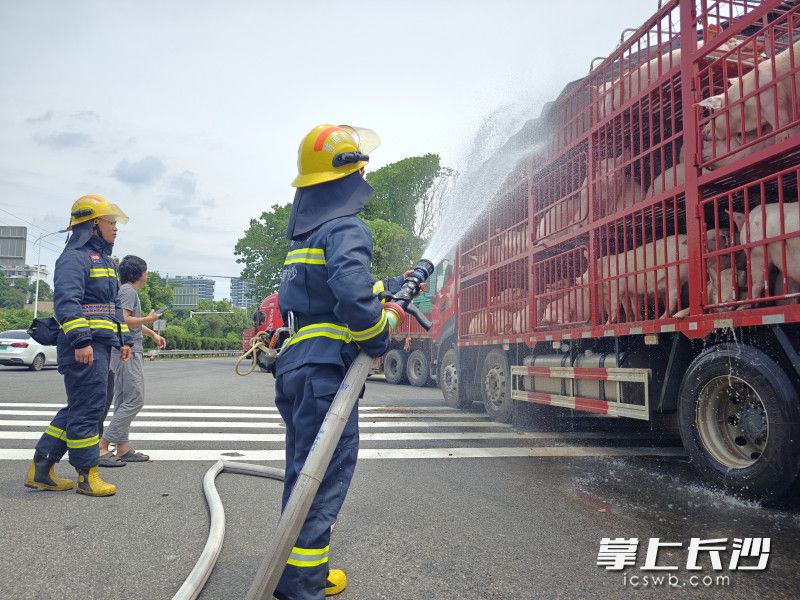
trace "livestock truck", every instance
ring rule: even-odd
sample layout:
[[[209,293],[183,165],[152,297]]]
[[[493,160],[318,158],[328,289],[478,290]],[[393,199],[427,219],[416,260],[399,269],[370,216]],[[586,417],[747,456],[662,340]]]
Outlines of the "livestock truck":
[[[459,242],[455,263],[456,309],[432,349],[445,402],[458,408],[479,399],[494,420],[507,422],[518,415],[545,428],[565,409],[650,421],[656,413],[676,413],[682,442],[693,464],[707,480],[734,492],[759,498],[777,498],[796,484],[800,467],[800,355],[800,212],[798,205],[800,170],[800,3],[774,0],[670,0],[636,30],[626,30],[610,56],[594,60],[586,77],[570,85],[511,141],[523,140],[532,153],[518,164],[495,198],[484,199],[490,207]]]
[[[394,384],[408,383],[414,386],[424,387],[436,379],[431,373],[431,352],[432,340],[438,334],[437,324],[443,321],[440,314],[441,309],[452,313],[454,303],[447,300],[454,296],[454,285],[452,261],[447,259],[439,265],[428,283],[430,289],[422,294],[413,302],[435,325],[429,332],[422,328],[414,318],[406,318],[398,330],[392,334],[389,350],[382,358],[379,364],[384,373],[387,383]],[[246,352],[251,346],[251,338],[264,330],[270,334],[283,325],[278,304],[278,293],[273,293],[263,299],[253,316],[253,327],[243,331],[242,349]],[[264,353],[259,350],[256,355],[256,362],[262,370],[267,370]]]

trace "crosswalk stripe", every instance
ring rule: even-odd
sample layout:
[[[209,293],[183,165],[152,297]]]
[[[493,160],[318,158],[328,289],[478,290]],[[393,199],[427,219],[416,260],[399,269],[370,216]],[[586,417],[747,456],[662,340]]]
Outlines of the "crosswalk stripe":
[[[254,419],[282,419],[278,412],[263,413],[240,413],[232,412],[214,413],[192,412],[151,412],[144,410],[138,413],[137,418],[155,417],[166,418],[197,418],[220,419],[231,418]],[[416,416],[420,418],[432,418],[487,419],[486,415],[478,414],[463,414],[444,412],[427,412]],[[11,416],[28,416],[51,417],[55,414],[51,409],[46,411],[28,410],[0,410],[0,415]],[[363,415],[372,418],[406,418],[410,414],[401,412],[387,412],[365,411]],[[109,411],[109,416],[113,416],[113,411]]]
[[[206,405],[155,405],[147,403],[145,410],[212,410],[254,412],[264,411],[277,412],[277,408],[273,406],[254,406]],[[461,414],[461,411],[447,407],[441,406],[404,406],[389,405],[385,406],[360,406],[359,411],[385,411],[389,410],[395,412],[447,412]],[[55,408],[59,409],[65,406],[65,402],[57,403],[0,402],[0,407],[7,408]]]
[[[504,458],[519,457],[523,458],[550,457],[612,457],[645,456],[673,457],[686,455],[681,448],[611,447],[585,447],[556,446],[552,447],[456,448],[359,449],[359,460],[382,459],[446,459],[469,458]],[[190,450],[164,450],[140,449],[155,461],[213,461],[223,459],[242,461],[283,461],[285,457],[284,450],[210,450],[206,449]],[[31,456],[31,449],[0,449],[0,460],[29,460]]]
[[[368,432],[359,434],[361,441],[408,441],[473,440],[569,440],[592,439],[626,439],[630,437],[623,434],[616,434],[589,432],[518,432],[510,429],[504,432],[390,432],[386,433]],[[283,433],[269,434],[194,432],[132,432],[130,436],[131,441],[214,441],[237,442],[282,442],[285,437]],[[0,439],[33,440],[41,438],[41,431],[0,431]]]
[[[158,421],[134,420],[130,427],[135,428],[177,428],[242,429],[273,429],[284,430],[284,425],[280,422],[268,423],[264,422],[188,421]],[[507,427],[507,425],[490,421],[388,421],[384,422],[360,420],[359,427],[380,429],[387,428],[431,428],[478,427],[482,428]],[[43,428],[49,425],[51,421],[0,419],[0,426],[21,427],[39,427]],[[109,421],[104,422],[108,425]]]

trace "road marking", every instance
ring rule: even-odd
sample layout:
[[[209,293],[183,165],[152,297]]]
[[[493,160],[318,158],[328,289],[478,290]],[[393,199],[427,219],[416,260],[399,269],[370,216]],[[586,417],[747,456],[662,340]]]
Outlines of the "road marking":
[[[654,448],[632,447],[625,448],[560,446],[562,447],[510,447],[494,448],[372,449],[359,449],[359,459],[365,460],[378,459],[454,459],[458,458],[565,457],[625,457],[640,456],[678,457],[685,455],[685,450],[678,448]],[[285,461],[285,450],[182,450],[178,449],[156,450],[141,447],[140,451],[149,455],[155,461],[213,461],[224,459],[239,461]],[[0,460],[31,460],[31,449],[0,449]]]
[[[631,434],[617,434],[594,432],[518,432],[510,429],[505,432],[414,432],[360,433],[360,441],[459,440],[562,440],[595,439],[609,440],[631,439]],[[282,442],[285,437],[283,433],[269,434],[200,432],[133,432],[130,437],[132,441],[215,441],[238,442]],[[0,439],[33,440],[39,439],[43,433],[39,431],[0,431]]]
[[[276,412],[264,413],[246,413],[226,412],[214,413],[192,412],[151,412],[144,410],[137,414],[137,418],[153,417],[168,418],[197,418],[220,419],[228,418],[281,420],[280,414]],[[415,415],[419,418],[454,418],[484,420],[488,418],[485,414],[462,414],[447,412],[427,412],[423,414]],[[0,410],[0,415],[13,416],[28,416],[51,417],[55,414],[52,410],[41,411],[37,410]],[[407,418],[410,413],[398,412],[382,412],[368,411],[363,415],[372,418]],[[109,416],[114,415],[113,411],[109,411]]]
[[[211,410],[255,412],[262,411],[277,412],[277,408],[273,406],[246,406],[224,405],[158,405],[146,404],[146,410]],[[389,405],[385,406],[363,406],[358,409],[362,411],[425,412],[447,412],[461,414],[462,411],[442,406],[400,406]],[[65,406],[66,402],[58,403],[4,402],[0,402],[0,407],[9,408],[54,408],[59,409]]]
[[[284,425],[280,422],[268,422],[182,421],[158,421],[134,420],[130,427],[135,428],[177,428],[242,429],[271,429],[284,430]],[[426,428],[438,427],[442,428],[465,427],[508,427],[504,424],[488,421],[388,421],[384,422],[359,420],[360,428]],[[43,428],[49,425],[51,421],[21,420],[0,420],[0,426],[15,427],[39,427]],[[110,423],[106,420],[105,425]]]

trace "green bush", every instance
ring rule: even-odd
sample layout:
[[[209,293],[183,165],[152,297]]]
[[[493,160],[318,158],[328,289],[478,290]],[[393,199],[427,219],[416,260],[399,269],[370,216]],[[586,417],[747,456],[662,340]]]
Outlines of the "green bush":
[[[4,309],[0,308],[0,330],[4,331],[11,329],[28,329],[33,319],[33,312],[25,309]],[[50,316],[47,314],[39,313],[39,317]]]

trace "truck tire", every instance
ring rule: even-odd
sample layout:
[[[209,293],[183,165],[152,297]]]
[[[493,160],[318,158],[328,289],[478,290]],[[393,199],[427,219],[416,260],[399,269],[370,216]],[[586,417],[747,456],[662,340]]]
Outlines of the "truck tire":
[[[408,381],[412,386],[423,387],[427,385],[429,378],[429,363],[427,354],[422,350],[413,350],[408,357],[406,367],[406,372]]]
[[[773,500],[786,493],[800,473],[800,409],[797,392],[780,366],[762,352],[748,345],[725,343],[707,349],[694,359],[683,378],[679,400],[679,421],[681,438],[692,462],[702,475],[717,485],[737,494],[759,500]]]
[[[457,359],[457,354],[455,348],[450,348],[445,353],[442,358],[439,368],[439,386],[442,392],[445,403],[448,407],[459,409],[468,408],[472,403],[475,398],[474,395],[469,393],[469,387],[463,385],[459,377]]]
[[[489,352],[484,360],[480,378],[482,399],[487,413],[494,422],[511,423],[513,411],[513,402],[511,398],[510,379],[510,371],[507,359],[503,351],[495,349]]]
[[[390,384],[400,384],[405,383],[406,371],[406,354],[400,350],[395,348],[390,350],[385,354],[383,362],[383,368],[386,382]]]

